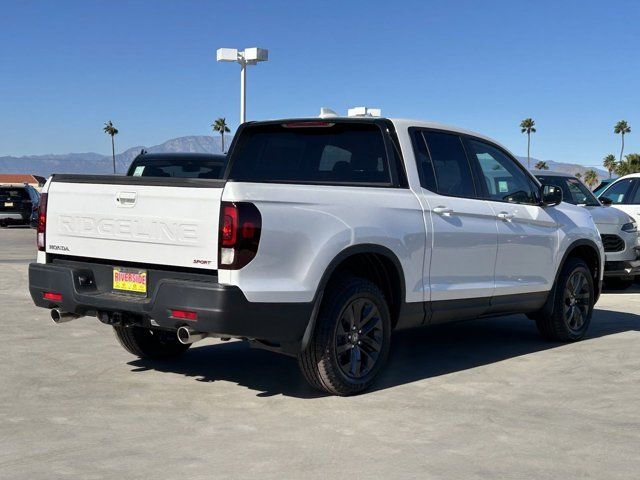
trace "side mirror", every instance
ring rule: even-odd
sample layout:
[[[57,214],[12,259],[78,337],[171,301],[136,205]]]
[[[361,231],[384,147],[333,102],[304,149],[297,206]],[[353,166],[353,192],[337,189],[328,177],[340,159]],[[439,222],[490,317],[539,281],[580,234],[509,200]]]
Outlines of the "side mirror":
[[[613,204],[613,201],[609,198],[605,196],[603,196],[598,199],[602,205],[607,206],[609,206]]]
[[[554,206],[560,204],[562,201],[563,196],[562,189],[556,186],[550,185],[543,185],[541,190],[542,202],[542,206]]]

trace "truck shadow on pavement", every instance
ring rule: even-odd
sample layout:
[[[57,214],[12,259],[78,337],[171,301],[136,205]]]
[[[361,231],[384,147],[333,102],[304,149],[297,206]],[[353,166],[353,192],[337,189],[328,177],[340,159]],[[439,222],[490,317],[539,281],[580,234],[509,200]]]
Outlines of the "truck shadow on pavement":
[[[498,318],[490,318],[398,332],[394,334],[389,362],[369,393],[421,380],[466,370],[520,356],[560,347],[566,344],[545,341],[540,337],[534,323],[521,314]],[[213,345],[193,346],[180,360],[169,362],[154,361],[138,359],[129,363],[138,372],[153,370],[193,377],[202,382],[229,381],[258,392],[259,397],[282,395],[300,398],[316,398],[326,396],[308,386],[298,369],[297,362],[294,358],[258,349],[251,349],[246,342],[232,342]],[[605,336],[623,332],[640,330],[640,316],[632,314],[606,310],[596,310],[586,341]]]

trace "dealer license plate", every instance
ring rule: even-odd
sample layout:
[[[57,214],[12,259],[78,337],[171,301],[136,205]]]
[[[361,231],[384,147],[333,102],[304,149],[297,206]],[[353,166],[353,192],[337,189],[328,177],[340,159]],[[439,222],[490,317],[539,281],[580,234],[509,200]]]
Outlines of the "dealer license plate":
[[[114,267],[113,270],[113,289],[115,290],[140,294],[147,294],[147,280],[148,276],[146,270],[134,269],[130,269]]]

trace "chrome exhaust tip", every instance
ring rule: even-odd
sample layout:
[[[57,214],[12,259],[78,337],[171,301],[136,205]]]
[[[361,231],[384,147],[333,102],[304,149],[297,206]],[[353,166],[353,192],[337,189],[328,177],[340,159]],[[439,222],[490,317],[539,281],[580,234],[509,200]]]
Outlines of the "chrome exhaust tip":
[[[50,315],[53,322],[57,324],[68,322],[76,319],[82,316],[74,314],[68,312],[64,312],[63,310],[56,308],[50,310]]]
[[[194,343],[210,336],[206,333],[194,331],[191,327],[183,326],[177,329],[177,337],[179,342],[186,345]]]

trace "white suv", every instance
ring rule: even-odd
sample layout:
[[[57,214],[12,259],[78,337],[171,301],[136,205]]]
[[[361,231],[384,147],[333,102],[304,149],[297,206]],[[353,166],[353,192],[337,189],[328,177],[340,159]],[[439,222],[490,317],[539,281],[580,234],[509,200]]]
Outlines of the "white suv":
[[[621,210],[609,207],[611,203],[605,198],[606,205],[602,204],[581,181],[574,176],[566,173],[544,171],[535,175],[541,183],[556,186],[563,190],[563,201],[582,206],[590,212],[599,231],[602,239],[606,257],[604,272],[604,282],[606,288],[615,289],[625,289],[630,287],[634,281],[636,275],[640,273],[640,262],[639,253],[640,247],[637,224],[633,217]]]
[[[584,338],[600,291],[605,256],[600,236],[587,210],[561,201],[561,190],[552,186],[545,189],[503,146],[486,137],[460,129],[427,122],[369,117],[330,117],[246,123],[236,132],[223,179],[117,176],[56,175],[46,184],[39,214],[37,263],[30,264],[30,294],[37,305],[49,309],[56,323],[92,314],[113,327],[125,350],[142,357],[169,358],[183,353],[191,343],[207,336],[240,338],[269,349],[297,356],[304,376],[314,387],[340,396],[361,392],[371,384],[387,360],[392,330],[490,316],[525,312],[535,320],[543,336],[560,342]]]

